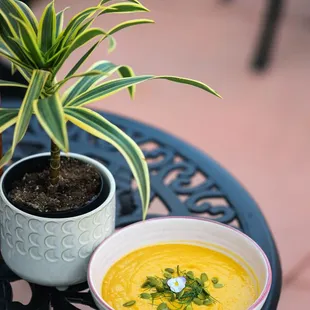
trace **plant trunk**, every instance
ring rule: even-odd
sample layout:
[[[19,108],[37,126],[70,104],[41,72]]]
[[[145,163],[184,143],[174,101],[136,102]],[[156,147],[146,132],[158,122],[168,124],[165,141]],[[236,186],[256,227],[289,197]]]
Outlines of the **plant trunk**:
[[[59,181],[60,167],[60,150],[56,144],[52,141],[51,142],[51,151],[50,170],[50,183],[53,185],[57,185]]]

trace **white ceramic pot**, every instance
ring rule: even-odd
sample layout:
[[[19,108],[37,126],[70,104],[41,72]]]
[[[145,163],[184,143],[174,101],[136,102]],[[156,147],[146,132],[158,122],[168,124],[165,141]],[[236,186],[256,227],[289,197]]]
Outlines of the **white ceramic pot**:
[[[9,167],[1,179],[0,186],[1,205],[0,209],[1,249],[2,256],[9,268],[22,278],[30,282],[47,286],[55,286],[62,288],[86,281],[87,267],[91,254],[100,243],[114,231],[115,227],[115,181],[109,170],[97,161],[82,155],[70,153],[69,156],[88,163],[95,167],[109,187],[107,197],[102,204],[88,213],[72,217],[58,218],[49,218],[32,215],[17,208],[8,200],[3,189],[3,183],[10,169],[29,159],[47,155],[50,153],[43,153],[25,158]]]
[[[109,269],[114,263],[127,254],[132,251],[142,247],[158,243],[185,242],[183,243],[198,244],[205,243],[207,247],[213,248],[224,253],[236,260],[245,268],[250,267],[257,277],[260,289],[260,294],[256,301],[247,309],[239,309],[242,310],[257,310],[261,309],[265,302],[271,287],[272,276],[270,265],[266,256],[262,250],[254,241],[244,234],[232,227],[209,220],[186,217],[167,217],[165,218],[149,220],[131,225],[117,232],[105,240],[96,250],[91,258],[88,270],[88,281],[92,295],[99,309],[104,310],[115,310],[101,298],[101,289],[103,278]]]

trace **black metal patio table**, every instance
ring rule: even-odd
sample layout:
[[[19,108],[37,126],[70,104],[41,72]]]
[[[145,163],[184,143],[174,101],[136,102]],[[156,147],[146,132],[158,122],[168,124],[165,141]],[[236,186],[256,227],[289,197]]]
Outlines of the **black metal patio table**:
[[[211,158],[189,145],[159,130],[132,120],[114,115],[103,113],[107,118],[127,132],[143,149],[149,164],[152,188],[151,198],[156,204],[161,203],[164,207],[164,212],[157,214],[150,209],[148,218],[163,216],[206,216],[220,222],[235,226],[255,240],[264,250],[270,261],[273,274],[273,280],[271,291],[263,310],[275,310],[280,297],[282,278],[279,256],[272,235],[264,218],[258,206],[243,187],[225,170]],[[122,227],[141,220],[141,211],[139,197],[133,185],[133,178],[127,165],[122,157],[113,147],[102,141],[92,137],[69,123],[70,151],[80,153],[102,161],[110,170],[116,179],[117,187],[117,227]],[[0,260],[0,310],[49,310],[51,304],[54,310],[70,310],[79,309],[79,305],[87,305],[92,308],[96,309],[86,283],[74,286],[63,292],[56,289],[30,284],[32,295],[30,304],[24,305],[18,301],[18,296],[13,295],[11,283],[21,280]],[[16,150],[14,160],[35,153],[49,151],[49,139],[41,128],[36,119],[32,119],[28,132]],[[6,131],[3,135],[4,149],[8,148],[11,142],[12,128]],[[4,106],[14,106],[15,102],[4,102]]]

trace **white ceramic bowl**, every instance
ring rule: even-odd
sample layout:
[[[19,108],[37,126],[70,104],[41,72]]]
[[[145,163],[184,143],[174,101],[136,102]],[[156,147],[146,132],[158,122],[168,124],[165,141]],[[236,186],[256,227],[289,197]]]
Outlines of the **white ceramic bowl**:
[[[142,247],[165,242],[181,242],[194,244],[203,242],[208,244],[208,247],[221,251],[235,259],[247,269],[246,265],[250,266],[251,270],[256,274],[260,289],[260,294],[256,301],[247,310],[257,310],[261,309],[265,302],[270,290],[272,279],[272,275],[270,265],[266,256],[260,247],[250,238],[241,232],[229,226],[205,219],[200,219],[188,217],[167,217],[163,218],[149,220],[131,225],[115,233],[101,243],[92,255],[88,270],[88,281],[91,292],[98,307],[102,310],[115,310],[103,300],[101,296],[101,289],[103,278],[111,266],[117,261],[125,255],[133,251]]]

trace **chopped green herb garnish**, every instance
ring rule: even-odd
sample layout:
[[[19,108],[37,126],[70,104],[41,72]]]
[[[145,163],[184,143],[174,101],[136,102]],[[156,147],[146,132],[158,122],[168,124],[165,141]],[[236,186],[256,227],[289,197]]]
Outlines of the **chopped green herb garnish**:
[[[138,296],[145,300],[150,300],[157,310],[168,310],[172,309],[183,310],[192,310],[192,305],[204,306],[219,303],[216,299],[212,297],[208,289],[210,285],[218,289],[223,287],[224,285],[220,283],[218,277],[213,277],[210,282],[207,273],[202,273],[200,276],[196,277],[193,271],[182,271],[178,265],[176,269],[170,268],[165,268],[161,277],[155,276],[148,276],[145,281],[140,287],[146,290]],[[122,306],[126,307],[130,307],[136,303],[136,301],[129,301]]]

